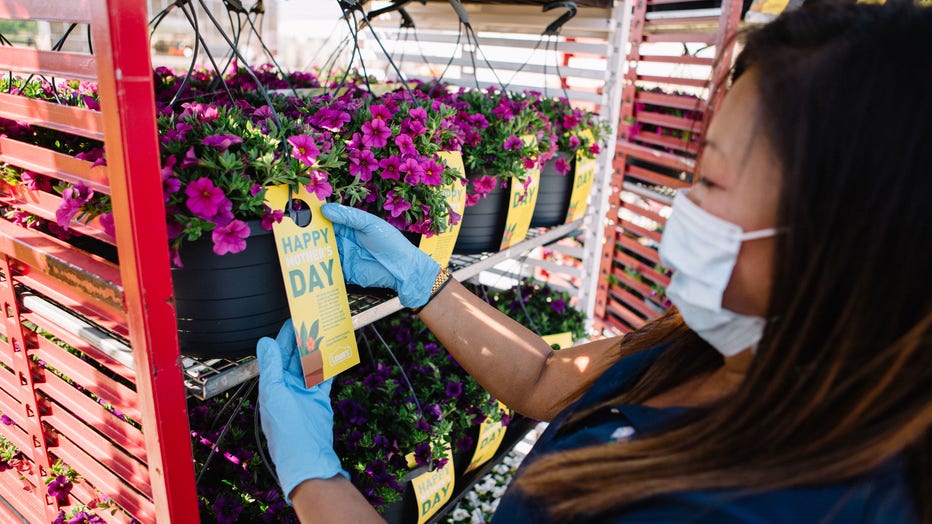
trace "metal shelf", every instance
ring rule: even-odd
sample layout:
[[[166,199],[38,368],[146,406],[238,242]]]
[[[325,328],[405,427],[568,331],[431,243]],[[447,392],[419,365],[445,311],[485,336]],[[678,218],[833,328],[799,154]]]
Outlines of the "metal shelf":
[[[225,392],[257,376],[258,370],[255,356],[248,356],[237,360],[217,359],[197,359],[182,355],[185,385],[189,396],[204,400]],[[132,353],[129,342],[95,325],[89,321],[35,294],[28,294],[24,300],[24,305],[46,317],[63,329],[72,333],[90,345],[99,349],[128,367],[133,368]],[[450,268],[456,280],[465,281],[507,260],[518,257],[534,248],[552,243],[580,229],[582,225],[582,219],[571,223],[548,229],[541,228],[531,229],[526,240],[500,252],[474,255],[454,255],[451,259]],[[354,329],[358,329],[403,309],[397,297],[377,297],[361,294],[349,294],[349,301]]]

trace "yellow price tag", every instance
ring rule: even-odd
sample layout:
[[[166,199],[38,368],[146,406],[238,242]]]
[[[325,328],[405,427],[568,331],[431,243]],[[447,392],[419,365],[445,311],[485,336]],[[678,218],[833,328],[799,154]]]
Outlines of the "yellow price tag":
[[[449,501],[454,491],[454,477],[452,451],[448,442],[446,449],[447,462],[444,467],[433,471],[424,473],[416,477],[412,481],[416,497],[418,509],[418,524],[423,524]]]
[[[503,250],[524,240],[527,236],[537,199],[540,180],[540,171],[539,166],[525,171],[526,176],[529,181],[527,186],[515,179],[511,180],[511,191],[504,235],[500,247]],[[521,138],[526,145],[536,143],[536,136],[526,135]]]
[[[470,462],[465,471],[466,472],[472,471],[489,460],[494,456],[504,439],[506,428],[502,425],[501,421],[494,422],[488,419],[480,425],[479,438],[476,449]],[[505,405],[499,402],[499,408],[506,411],[511,412]]]
[[[543,340],[552,346],[555,344],[560,348],[558,349],[563,349],[572,346],[573,342],[572,333],[570,332],[564,332],[555,334],[543,336]]]
[[[441,267],[447,267],[461,226],[461,221],[454,225],[445,224],[445,230],[441,233],[430,237],[422,236],[419,245],[420,249],[431,256]],[[443,188],[443,192],[452,208],[452,211],[462,216],[465,208],[466,188],[461,182],[457,181]],[[461,152],[441,152],[440,157],[446,165],[457,170],[462,176],[465,172]]]
[[[565,222],[571,222],[581,218],[585,215],[588,197],[591,191],[593,183],[595,171],[597,167],[597,159],[585,158],[585,152],[581,150],[577,150],[575,156],[575,167],[573,187],[571,195]],[[587,130],[580,134],[589,141],[594,140],[591,131]]]
[[[319,211],[323,203],[303,187],[292,196],[286,184],[266,189],[266,203],[272,210],[285,210],[290,196],[303,202],[310,209],[310,222],[302,227],[286,215],[282,222],[272,225],[291,315],[295,328],[298,348],[307,387],[311,387],[359,363],[359,356],[332,223]]]

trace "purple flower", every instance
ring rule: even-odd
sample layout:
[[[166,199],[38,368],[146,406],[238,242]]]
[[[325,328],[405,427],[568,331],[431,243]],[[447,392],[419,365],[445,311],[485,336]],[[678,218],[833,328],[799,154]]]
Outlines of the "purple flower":
[[[580,119],[580,115],[578,111],[574,111],[573,113],[569,114],[563,116],[563,125],[564,129],[568,130],[573,128],[579,125],[581,121]]]
[[[511,120],[514,116],[512,109],[508,105],[506,100],[502,99],[497,107],[492,110],[493,115],[495,115],[498,119],[503,120]]]
[[[472,181],[473,188],[476,193],[481,196],[485,196],[495,189],[498,180],[494,177],[487,174]]]
[[[224,197],[224,198],[217,207],[216,213],[207,219],[218,225],[226,225],[234,219],[232,211],[232,201]]]
[[[69,494],[73,487],[73,484],[63,475],[57,475],[47,486],[47,491],[48,495],[57,498],[60,502]]]
[[[578,148],[580,144],[580,142],[579,138],[575,135],[571,135],[568,142],[569,148],[574,149]]]
[[[421,467],[427,466],[431,457],[431,451],[428,443],[423,442],[416,445],[414,453],[417,465]],[[419,423],[423,422],[424,427],[428,425],[420,418]],[[427,431],[430,427],[426,427],[421,431]]]
[[[463,388],[463,383],[458,381],[451,382],[446,382],[445,393],[447,397],[452,399],[457,398],[462,394]]]
[[[419,120],[409,119],[405,119],[402,124],[402,129],[407,133],[418,136],[426,133],[426,128],[424,124]]]
[[[310,174],[310,181],[306,187],[308,192],[314,193],[319,200],[324,200],[332,194],[332,187],[329,181],[329,177],[327,173],[322,171],[312,171]]]
[[[312,124],[332,131],[338,131],[342,129],[343,125],[351,121],[351,117],[349,113],[333,108],[326,107],[319,109],[310,120]]]
[[[434,421],[438,421],[442,420],[443,416],[442,410],[439,404],[434,403],[427,406],[425,415],[428,415],[433,418]]]
[[[67,524],[104,524],[105,522],[102,518],[96,515],[89,514],[85,511],[80,511],[74,515],[71,519],[67,521]]]
[[[29,171],[24,171],[21,175],[21,179],[24,185],[31,191],[42,190],[46,191],[51,190],[51,184],[47,178],[39,174]]]
[[[478,194],[472,193],[467,193],[465,203],[465,207],[470,207],[476,205],[482,196]]]
[[[474,438],[470,435],[465,435],[457,441],[456,446],[457,450],[462,452],[466,452],[470,451],[475,443]]]
[[[404,134],[399,134],[394,141],[397,146],[402,154],[415,156],[419,154],[410,135]]]
[[[100,111],[101,107],[98,101],[91,96],[87,95],[83,95],[82,98],[84,104],[87,109],[95,111]]]
[[[393,189],[386,194],[386,200],[382,208],[389,212],[394,219],[398,217],[411,208],[410,203],[405,200],[401,195],[396,195]]]
[[[566,304],[564,300],[560,299],[556,299],[552,301],[551,300],[550,305],[551,309],[556,313],[563,313],[566,309]]]
[[[400,173],[399,169],[401,165],[401,161],[398,156],[393,155],[379,161],[379,165],[382,169],[381,174],[382,179],[400,180]],[[404,134],[399,136],[405,136]],[[397,144],[397,137],[396,142]]]
[[[314,138],[308,135],[296,135],[288,138],[288,142],[293,146],[291,152],[292,156],[300,161],[308,167],[313,167],[320,152],[314,140]]]
[[[234,499],[226,497],[220,497],[213,503],[213,508],[216,513],[217,522],[221,524],[231,524],[236,521],[244,509],[241,503]]]
[[[520,150],[523,145],[523,141],[515,135],[511,135],[505,139],[503,148],[506,150]]]
[[[370,150],[366,149],[351,151],[349,154],[350,164],[349,169],[350,175],[358,177],[362,181],[367,181],[371,180],[373,173],[379,164],[374,155]]]
[[[161,143],[166,144],[175,141],[182,142],[186,139],[187,133],[193,129],[191,125],[180,121],[174,128],[167,131],[161,136]]]
[[[425,158],[421,164],[423,174],[421,178],[421,182],[429,186],[440,186],[443,182],[443,174],[445,169],[443,165],[434,160]],[[429,214],[429,208],[424,213]]]
[[[205,146],[217,148],[222,152],[226,150],[233,145],[242,143],[242,138],[238,136],[230,134],[224,134],[222,135],[210,135],[204,138],[201,143]]]
[[[371,115],[373,119],[390,120],[393,115],[392,111],[383,105],[372,105],[369,109]]]
[[[254,118],[258,118],[263,119],[271,118],[275,115],[269,105],[262,105],[253,112],[252,115]]]
[[[100,215],[100,223],[105,233],[112,237],[115,237],[114,218],[112,212]]]
[[[422,121],[426,120],[428,117],[426,110],[420,107],[411,107],[408,113],[411,118]]]
[[[558,157],[554,164],[555,170],[562,175],[565,175],[570,172],[571,168],[570,164],[566,160],[566,159],[562,157]]]
[[[161,178],[163,182],[174,175],[174,166],[176,165],[177,161],[176,157],[173,154],[165,159],[163,166],[161,169]]]
[[[56,224],[67,232],[71,221],[80,210],[83,205],[90,201],[95,193],[81,182],[71,187],[65,189],[62,193],[62,200],[56,211]]]
[[[407,158],[402,164],[399,169],[404,176],[404,182],[413,186],[420,182],[423,175],[423,169],[419,161],[413,158]]]
[[[272,223],[279,223],[282,221],[284,214],[282,210],[272,210],[266,206],[266,211],[261,220],[261,227],[268,231],[272,231]]]
[[[594,155],[598,155],[600,152],[600,147],[598,143],[594,143],[589,147],[590,154]]]
[[[362,125],[362,143],[365,147],[374,148],[381,148],[386,146],[389,138],[392,136],[392,131],[385,121],[380,119],[374,119]]]
[[[199,160],[196,154],[193,146],[191,146],[186,153],[184,158],[181,163],[179,167],[181,169],[185,169],[198,166],[199,164]]]
[[[245,222],[238,220],[232,220],[226,225],[215,227],[211,233],[211,237],[214,245],[213,248],[214,253],[218,255],[223,255],[227,253],[238,253],[242,251],[246,248],[246,239],[250,233],[249,227]]]
[[[185,103],[181,105],[184,109],[180,116],[181,120],[189,116],[194,116],[199,121],[210,121],[219,118],[219,113],[216,107],[200,103]]]
[[[59,511],[57,517],[52,522],[52,524],[66,524],[65,515],[64,511],[60,510]]]
[[[0,422],[4,425],[10,426],[14,424],[14,421],[9,417],[5,414],[1,415],[0,416]]]
[[[487,119],[484,115],[480,113],[476,113],[468,116],[468,122],[479,129],[484,129],[488,127],[489,123]]]
[[[208,178],[202,177],[189,184],[185,191],[187,198],[186,205],[191,212],[197,217],[205,219],[209,219],[217,214],[220,204],[227,199],[223,191],[219,188],[215,187],[213,182]]]
[[[391,441],[384,435],[378,434],[373,438],[374,445],[378,447],[383,449],[387,448],[391,445]]]

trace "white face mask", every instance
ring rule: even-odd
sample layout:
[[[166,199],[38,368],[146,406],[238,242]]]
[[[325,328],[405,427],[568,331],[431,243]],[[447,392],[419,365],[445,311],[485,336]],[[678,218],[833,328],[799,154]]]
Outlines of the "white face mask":
[[[774,236],[779,231],[774,228],[744,233],[741,227],[709,213],[687,198],[685,189],[675,195],[671,214],[664,229],[659,252],[662,264],[675,272],[666,291],[667,296],[680,312],[686,325],[726,357],[734,355],[750,347],[754,349],[762,337],[765,321],[762,317],[742,315],[722,308],[722,297],[730,279],[742,241]]]

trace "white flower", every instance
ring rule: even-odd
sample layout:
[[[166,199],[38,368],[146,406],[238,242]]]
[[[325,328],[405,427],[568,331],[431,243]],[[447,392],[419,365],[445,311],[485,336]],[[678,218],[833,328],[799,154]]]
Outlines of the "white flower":
[[[452,513],[452,517],[454,521],[458,522],[463,521],[469,518],[470,516],[469,512],[464,509],[458,506]]]
[[[494,488],[492,492],[493,497],[497,499],[503,496],[507,488],[506,486],[499,486],[495,488]]]

